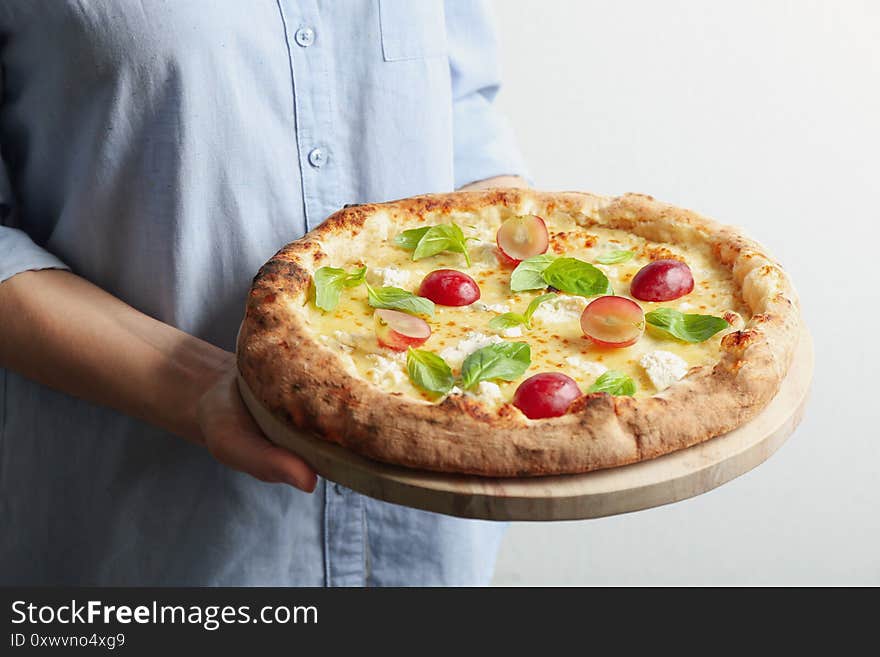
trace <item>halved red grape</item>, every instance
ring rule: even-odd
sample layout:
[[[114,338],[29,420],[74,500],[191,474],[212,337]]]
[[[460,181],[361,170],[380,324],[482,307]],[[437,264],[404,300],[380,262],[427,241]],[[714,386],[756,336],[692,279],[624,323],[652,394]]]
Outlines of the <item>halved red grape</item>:
[[[556,372],[547,372],[533,375],[521,383],[515,392],[512,403],[530,419],[537,419],[560,416],[565,414],[571,403],[582,395],[577,383],[571,378],[564,374]]]
[[[403,312],[387,309],[377,309],[374,313],[374,326],[378,342],[382,346],[397,351],[404,351],[409,347],[417,347],[423,344],[431,335],[431,328],[423,319]]]
[[[440,269],[430,273],[423,279],[418,292],[419,296],[427,298],[437,304],[447,306],[466,306],[480,299],[481,293],[478,285],[471,276],[459,271],[448,269]]]
[[[652,262],[645,266],[636,274],[631,283],[630,290],[633,297],[645,301],[668,301],[676,299],[690,293],[694,287],[694,281],[692,273],[688,265],[681,261],[673,259],[660,259]]]
[[[516,262],[545,253],[549,245],[549,236],[544,220],[536,215],[525,215],[509,218],[499,228],[496,235],[496,241],[502,255]]]
[[[605,347],[618,348],[630,346],[636,342],[643,334],[645,327],[645,317],[642,308],[635,302],[624,297],[608,295],[600,297],[589,303],[582,313],[580,321],[584,334],[597,344]]]
[[[498,262],[503,266],[510,268],[514,268],[522,261],[517,259],[512,258],[505,254],[500,248],[496,248]]]

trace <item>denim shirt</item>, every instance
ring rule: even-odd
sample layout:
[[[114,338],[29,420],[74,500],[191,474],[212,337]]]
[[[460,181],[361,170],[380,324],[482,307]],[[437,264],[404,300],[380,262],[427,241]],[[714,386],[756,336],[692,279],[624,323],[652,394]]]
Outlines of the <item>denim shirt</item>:
[[[442,191],[495,175],[524,173],[510,133],[492,105],[499,84],[494,39],[484,5],[470,0],[186,0],[0,0],[0,55],[3,75],[0,108],[0,282],[26,269],[67,268],[157,319],[231,351],[252,275],[278,248],[309,230],[342,205]],[[265,484],[219,465],[205,450],[137,420],[38,385],[11,371],[0,370],[0,584],[328,585],[483,584],[489,580],[504,525],[451,518],[375,501],[327,481],[311,496],[286,486]]]

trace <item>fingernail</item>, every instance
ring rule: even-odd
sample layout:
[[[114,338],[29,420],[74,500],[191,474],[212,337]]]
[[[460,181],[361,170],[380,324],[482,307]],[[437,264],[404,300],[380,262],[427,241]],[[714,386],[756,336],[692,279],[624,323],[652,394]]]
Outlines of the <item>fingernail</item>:
[[[313,476],[309,477],[297,477],[291,476],[285,481],[290,485],[306,493],[313,493],[317,484],[317,477]]]

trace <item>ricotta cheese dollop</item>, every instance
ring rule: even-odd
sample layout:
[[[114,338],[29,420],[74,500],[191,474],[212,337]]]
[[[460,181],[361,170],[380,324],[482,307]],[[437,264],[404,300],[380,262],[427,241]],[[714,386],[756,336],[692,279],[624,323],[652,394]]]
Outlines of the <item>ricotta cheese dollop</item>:
[[[565,360],[567,364],[576,370],[576,374],[581,374],[585,375],[589,378],[597,378],[606,372],[608,368],[600,363],[593,361],[586,360],[579,356],[568,356]]]
[[[333,338],[337,344],[337,348],[344,352],[349,353],[356,349],[361,349],[366,350],[376,345],[375,338],[369,335],[352,333],[340,330],[333,330]]]
[[[510,312],[510,308],[508,305],[499,303],[492,304],[488,304],[478,301],[470,305],[474,309],[484,311],[489,311],[501,314]]]
[[[379,267],[369,270],[368,274],[372,284],[384,287],[391,287],[406,288],[410,281],[412,272],[388,266],[390,267]]]
[[[390,356],[386,356],[379,354],[367,354],[366,358],[373,364],[367,371],[366,374],[373,383],[380,386],[388,385],[395,386],[399,385],[409,378],[404,370],[405,354]]]
[[[642,367],[657,390],[664,390],[687,374],[689,367],[687,361],[669,351],[657,350],[643,355],[638,362]]]
[[[475,391],[477,398],[490,405],[498,405],[504,402],[503,395],[500,387],[495,383],[487,381],[483,381],[478,384]]]
[[[470,253],[472,260],[475,264],[479,264],[487,266],[497,266],[498,262],[496,246],[495,242],[485,241],[480,241],[470,246]]]
[[[539,306],[533,316],[534,319],[544,324],[553,323],[562,323],[572,321],[579,321],[581,315],[588,302],[584,297],[563,294],[559,294],[556,298],[547,300]]]
[[[501,389],[498,384],[488,381],[482,381],[474,389],[466,392],[457,386],[453,386],[448,395],[467,395],[475,398],[490,406],[498,406],[504,403],[504,397]]]
[[[467,356],[481,348],[503,341],[498,335],[489,335],[478,332],[471,331],[457,344],[448,346],[441,350],[440,355],[452,369],[459,369]]]

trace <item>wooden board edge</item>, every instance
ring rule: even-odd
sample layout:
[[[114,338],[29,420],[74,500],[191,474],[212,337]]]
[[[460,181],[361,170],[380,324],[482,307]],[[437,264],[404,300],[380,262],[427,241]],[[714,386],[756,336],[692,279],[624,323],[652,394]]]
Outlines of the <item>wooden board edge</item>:
[[[464,518],[506,521],[543,521],[589,519],[632,512],[676,502],[707,492],[750,471],[775,453],[800,423],[806,407],[814,365],[813,342],[804,328],[792,368],[777,396],[757,418],[742,428],[693,447],[629,466],[583,474],[510,480],[425,472],[369,460],[334,444],[292,431],[273,416],[257,401],[240,375],[238,381],[242,397],[263,430],[273,441],[298,453],[325,479],[337,482],[367,496],[393,503]],[[781,412],[780,420],[770,427],[767,434],[720,460],[681,469],[681,474],[667,479],[656,479],[639,486],[577,491],[579,482],[620,479],[625,473],[656,470],[660,464],[686,460],[703,450],[718,448],[735,433],[746,431],[768,415]],[[793,395],[794,400],[785,410],[775,407],[782,394]],[[571,493],[541,495],[540,490],[561,485]]]

